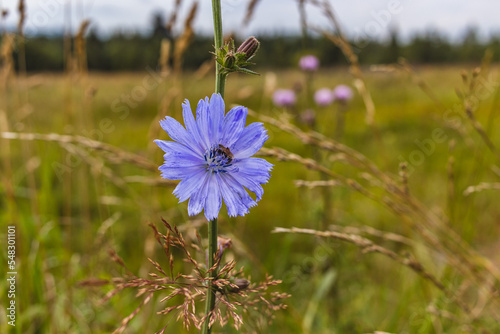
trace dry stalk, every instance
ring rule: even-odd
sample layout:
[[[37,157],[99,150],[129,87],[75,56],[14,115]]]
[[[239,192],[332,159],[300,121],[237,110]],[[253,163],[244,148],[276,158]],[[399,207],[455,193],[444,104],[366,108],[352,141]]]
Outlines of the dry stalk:
[[[401,179],[402,187],[403,185],[403,190],[405,195],[408,196],[410,195],[408,182],[408,178],[407,167],[408,167],[406,162],[402,162],[399,166],[399,175]]]
[[[489,183],[483,182],[479,184],[474,186],[470,186],[465,189],[463,193],[464,196],[468,196],[474,193],[479,192],[486,190],[500,190],[500,183]]]
[[[325,180],[315,181],[299,180],[295,180],[294,183],[296,187],[305,187],[310,189],[320,187],[335,187],[340,185],[342,184],[334,180]]]
[[[170,64],[169,66],[171,47],[171,41],[165,38],[161,41],[160,55],[159,59],[160,73],[162,77],[166,77],[169,75],[170,71]]]
[[[19,54],[18,55],[19,67],[19,71],[22,76],[26,76],[26,67],[25,44],[24,27],[26,16],[26,6],[24,0],[19,0],[18,7],[19,18],[17,27],[18,45]]]
[[[217,258],[217,263],[211,268],[207,268],[205,264],[196,260],[195,256],[204,257],[205,251],[198,247],[190,247],[176,226],[172,226],[162,219],[167,232],[163,234],[154,225],[150,224],[157,242],[162,248],[168,260],[168,270],[162,267],[163,262],[148,258],[149,262],[157,271],[149,273],[149,278],[140,278],[131,273],[127,268],[124,262],[114,251],[110,250],[109,254],[112,260],[125,269],[127,275],[107,280],[93,278],[80,282],[79,286],[92,287],[112,284],[114,288],[103,297],[104,303],[124,289],[133,289],[137,291],[136,297],[145,296],[137,308],[128,316],[123,319],[120,327],[113,333],[122,333],[127,327],[130,322],[140,311],[142,307],[156,295],[161,297],[158,302],[167,304],[178,303],[173,305],[167,305],[156,314],[164,316],[172,314],[188,329],[193,326],[199,329],[208,316],[211,324],[218,322],[222,327],[232,320],[234,327],[238,330],[243,324],[242,314],[246,314],[256,308],[260,310],[261,315],[267,319],[271,319],[275,311],[286,308],[282,301],[290,295],[276,292],[272,292],[268,290],[282,282],[269,276],[259,284],[252,283],[246,279],[237,277],[242,275],[242,269],[235,271],[235,261],[230,261],[221,265],[222,255]],[[209,314],[196,312],[196,307],[203,302],[207,294],[207,283],[210,279],[217,292],[216,308]],[[175,273],[172,247],[176,248],[182,252],[185,261],[192,270],[192,274]],[[227,249],[227,245],[232,242],[228,239],[220,240],[223,244],[222,250]],[[210,277],[210,272],[216,267],[220,267],[218,274],[214,277]],[[157,333],[164,333],[167,325]]]
[[[18,7],[19,17],[17,29],[19,35],[22,36],[24,35],[24,24],[26,17],[26,8],[24,0],[19,0]]]
[[[6,89],[9,78],[12,76],[14,68],[14,63],[13,56],[15,37],[13,34],[4,34],[2,37],[2,42],[0,50],[0,69],[1,73],[0,80],[0,88],[2,92]]]
[[[321,237],[332,238],[348,242],[357,246],[365,253],[379,253],[409,268],[417,274],[430,282],[448,297],[456,302],[458,306],[462,309],[465,314],[469,314],[470,310],[468,306],[455,295],[452,290],[449,289],[433,275],[425,269],[421,263],[409,255],[401,255],[374,243],[370,240],[356,234],[351,234],[332,231],[319,231],[310,229],[294,228],[285,228],[277,227],[271,233],[286,233],[307,234]]]
[[[329,229],[331,230],[344,233],[353,234],[359,235],[366,234],[380,238],[387,241],[395,242],[403,244],[409,246],[415,246],[416,242],[413,240],[402,235],[390,232],[382,231],[366,225],[358,227],[352,226],[329,225]]]
[[[14,67],[13,53],[15,41],[15,34],[2,34],[2,41],[0,49],[0,95],[0,132],[9,132],[9,119],[7,111],[8,104],[7,101],[7,87],[10,79],[13,73]],[[12,174],[11,153],[10,143],[5,140],[1,140],[2,151],[0,155],[4,168],[4,173],[2,173],[2,183],[4,184],[7,197],[13,204],[15,201],[15,194]]]
[[[85,34],[90,24],[90,20],[85,20],[81,22],[77,35],[75,37],[76,54],[75,58],[77,65],[77,69],[80,74],[87,73],[87,60],[86,47]]]
[[[129,323],[140,311],[142,307],[150,301],[153,296],[153,293],[151,293],[146,296],[138,307],[128,316],[122,320],[121,325],[119,328],[114,331],[113,330],[113,334],[119,334],[124,332],[127,327]]]
[[[184,23],[184,31],[175,42],[173,59],[174,61],[174,72],[177,76],[181,74],[182,68],[182,60],[183,56],[192,40],[194,36],[194,31],[192,27],[192,24],[196,15],[198,7],[198,3],[199,2],[195,1],[192,6],[188,15]]]
[[[482,126],[477,120],[472,110],[472,108],[469,102],[465,102],[465,112],[472,125],[481,138],[484,142],[488,148],[497,158],[498,159],[500,159],[500,157],[495,146],[487,134],[484,130]]]
[[[177,13],[180,12],[180,7],[182,3],[182,0],[176,0],[175,3],[171,16],[166,25],[166,30],[167,28],[168,33],[171,33],[172,29],[175,24],[177,20]]]
[[[139,155],[131,153],[117,147],[82,136],[76,136],[53,134],[28,133],[16,132],[1,132],[0,137],[5,139],[14,140],[30,141],[39,140],[63,144],[67,143],[80,145],[86,148],[107,153],[106,158],[111,162],[116,164],[123,163],[130,163],[147,170],[153,171],[157,171],[157,166],[145,158]]]
[[[243,27],[247,27],[251,21],[252,20],[255,9],[260,0],[249,0],[247,5],[245,17],[242,24]]]

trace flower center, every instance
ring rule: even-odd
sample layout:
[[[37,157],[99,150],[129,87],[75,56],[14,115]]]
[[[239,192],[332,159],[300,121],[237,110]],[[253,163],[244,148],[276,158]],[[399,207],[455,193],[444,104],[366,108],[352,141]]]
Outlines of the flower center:
[[[210,171],[214,173],[223,173],[227,172],[228,167],[232,166],[233,155],[229,149],[220,144],[216,147],[214,147],[206,151],[204,157],[206,164],[207,171]]]

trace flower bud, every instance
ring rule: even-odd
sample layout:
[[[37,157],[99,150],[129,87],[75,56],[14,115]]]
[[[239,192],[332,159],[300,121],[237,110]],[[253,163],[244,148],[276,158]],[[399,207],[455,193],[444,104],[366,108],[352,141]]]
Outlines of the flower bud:
[[[245,61],[250,59],[255,55],[258,50],[260,46],[260,42],[253,36],[247,38],[238,48],[236,52],[245,54]]]
[[[235,56],[231,54],[227,54],[224,58],[224,63],[223,67],[227,69],[233,69],[234,66],[236,61]]]

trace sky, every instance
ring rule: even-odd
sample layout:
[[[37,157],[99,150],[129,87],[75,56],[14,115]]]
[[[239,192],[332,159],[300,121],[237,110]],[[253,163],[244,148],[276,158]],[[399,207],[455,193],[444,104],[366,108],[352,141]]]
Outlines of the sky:
[[[500,0],[349,0],[329,0],[347,35],[356,38],[360,37],[385,38],[390,29],[396,28],[404,38],[418,32],[437,30],[454,39],[459,39],[467,28],[476,27],[481,37],[487,37],[494,33],[500,33]],[[151,19],[154,12],[161,12],[167,18],[172,11],[175,0],[25,0],[27,11],[26,33],[61,32],[70,25],[74,32],[83,19],[90,19],[92,28],[96,29],[100,34],[107,35],[119,30],[148,32],[151,26]],[[253,21],[246,29],[241,29],[241,22],[245,14],[247,0],[222,0],[224,32],[235,31],[242,37],[263,32],[274,33],[298,33],[300,29],[299,16],[296,0],[261,0],[257,6]],[[199,0],[200,5],[194,26],[196,31],[207,34],[212,34],[211,0]],[[0,7],[8,10],[9,14],[2,25],[11,29],[16,26],[18,19],[17,6],[18,0],[0,0]],[[330,27],[321,12],[311,6],[307,6],[307,20],[312,25],[320,27]],[[179,32],[183,20],[194,0],[183,0],[180,19],[176,28]]]

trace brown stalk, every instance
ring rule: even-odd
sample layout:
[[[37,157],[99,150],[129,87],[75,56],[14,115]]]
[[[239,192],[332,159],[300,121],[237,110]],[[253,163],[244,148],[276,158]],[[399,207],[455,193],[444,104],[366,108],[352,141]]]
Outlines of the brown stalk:
[[[255,10],[256,7],[260,0],[249,0],[247,5],[245,17],[242,24],[243,27],[247,27],[251,21],[253,17]]]
[[[469,314],[470,310],[468,306],[458,299],[452,291],[447,288],[433,275],[424,268],[422,264],[409,255],[406,256],[398,254],[386,248],[376,244],[370,240],[355,234],[350,234],[333,231],[319,231],[310,229],[294,228],[284,228],[278,227],[273,230],[272,233],[290,233],[307,234],[322,237],[332,238],[348,242],[357,246],[365,253],[379,253],[409,268],[417,274],[430,282],[447,296],[456,302],[459,307],[463,310],[465,314]]]
[[[85,34],[90,24],[90,20],[85,20],[81,22],[77,35],[75,36],[76,56],[75,58],[76,60],[78,72],[82,74],[87,73],[88,69],[87,68],[87,58],[86,47]]]
[[[182,0],[176,0],[175,3],[171,16],[166,25],[166,28],[169,33],[171,33],[172,29],[175,24],[177,20],[177,13],[180,11],[180,7],[182,3]]]
[[[182,70],[182,62],[183,56],[192,40],[194,36],[194,31],[192,27],[192,24],[196,15],[198,7],[198,1],[194,2],[186,19],[184,23],[184,28],[183,32],[176,41],[174,47],[174,53],[173,57],[174,67],[174,72],[177,76],[181,74]]]
[[[77,144],[89,149],[93,149],[97,151],[102,151],[110,154],[106,157],[114,163],[120,163],[127,162],[151,171],[156,171],[158,166],[140,155],[134,154],[114,146],[101,142],[93,140],[83,136],[74,136],[54,134],[55,133],[47,134],[33,133],[11,132],[0,132],[0,138],[12,140],[17,140],[30,141],[39,140],[60,143],[66,143]]]

